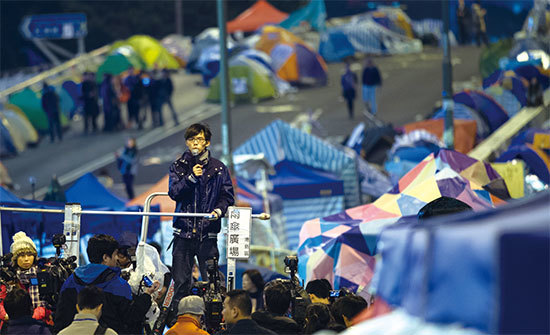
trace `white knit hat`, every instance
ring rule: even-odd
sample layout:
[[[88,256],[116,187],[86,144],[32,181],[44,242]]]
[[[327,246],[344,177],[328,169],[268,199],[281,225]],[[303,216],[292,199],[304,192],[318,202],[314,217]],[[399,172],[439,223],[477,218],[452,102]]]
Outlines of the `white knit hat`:
[[[22,231],[20,231],[13,236],[13,242],[10,248],[11,253],[13,254],[13,258],[15,259],[21,254],[25,252],[33,252],[36,256],[37,252],[35,243]]]

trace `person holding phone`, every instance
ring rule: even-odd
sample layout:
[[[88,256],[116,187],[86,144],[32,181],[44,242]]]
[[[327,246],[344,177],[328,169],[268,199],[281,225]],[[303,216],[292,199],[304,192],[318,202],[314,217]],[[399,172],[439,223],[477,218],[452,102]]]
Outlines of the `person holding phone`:
[[[176,212],[183,213],[210,213],[212,217],[208,219],[197,217],[174,217],[173,225],[174,233],[172,255],[172,273],[175,284],[175,292],[173,301],[177,302],[189,294],[192,282],[192,270],[195,256],[197,256],[199,269],[203,280],[208,279],[206,261],[215,257],[219,259],[219,252],[217,246],[217,236],[221,228],[221,219],[225,214],[228,208],[235,203],[233,186],[228,168],[220,161],[212,157],[208,149],[212,134],[208,126],[197,123],[188,127],[185,133],[187,149],[170,167],[169,174],[169,195],[176,203]]]

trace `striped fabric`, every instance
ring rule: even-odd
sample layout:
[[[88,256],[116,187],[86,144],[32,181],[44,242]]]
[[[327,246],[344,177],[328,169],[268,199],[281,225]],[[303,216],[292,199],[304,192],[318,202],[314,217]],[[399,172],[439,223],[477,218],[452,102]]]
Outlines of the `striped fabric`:
[[[345,202],[345,207],[347,208],[359,205],[360,201],[360,195],[357,170],[355,160],[342,151],[335,148],[331,145],[316,137],[303,132],[280,120],[276,120],[265,128],[256,134],[234,151],[234,155],[251,154],[256,154],[263,153],[270,164],[275,165],[284,159],[294,162],[333,173],[341,178],[344,182]]]
[[[484,93],[491,96],[497,103],[501,105],[511,119],[521,108],[521,105],[517,98],[513,94],[499,86],[492,86],[484,90]]]

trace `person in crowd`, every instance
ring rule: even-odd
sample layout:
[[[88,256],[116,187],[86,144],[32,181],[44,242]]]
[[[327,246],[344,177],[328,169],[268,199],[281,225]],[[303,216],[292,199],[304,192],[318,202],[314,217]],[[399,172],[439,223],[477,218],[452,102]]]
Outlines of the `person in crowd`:
[[[377,111],[376,94],[377,86],[382,86],[382,81],[381,76],[379,70],[376,66],[371,58],[368,58],[366,62],[365,67],[363,70],[362,77],[363,100],[369,111],[372,115],[376,115]]]
[[[102,102],[104,115],[104,128],[103,130],[107,132],[111,131],[116,130],[118,121],[117,101],[117,96],[112,83],[113,79],[111,74],[105,73],[103,80],[100,86],[100,94]]]
[[[20,288],[16,288],[8,292],[3,302],[5,310],[9,316],[8,328],[6,334],[9,335],[24,335],[31,334],[52,335],[47,325],[41,321],[35,320],[32,316],[33,305],[31,297],[26,290]]]
[[[143,294],[133,297],[129,284],[120,277],[120,269],[117,265],[118,242],[111,236],[99,233],[88,240],[87,253],[90,263],[79,267],[70,275],[61,288],[55,316],[54,332],[58,332],[67,327],[72,321],[76,313],[77,293],[90,284],[103,289],[105,300],[102,308],[102,312],[99,322],[120,334],[137,334],[142,333],[142,325],[152,302],[151,294],[158,288],[158,281],[150,287],[145,289]]]
[[[58,333],[58,335],[69,335],[73,334],[86,335],[104,334],[109,335],[115,335],[117,334],[113,329],[105,327],[99,324],[99,320],[102,314],[102,309],[105,302],[105,296],[103,290],[97,287],[91,285],[83,288],[77,295],[77,303],[76,308],[78,312],[74,317],[73,321],[69,326]]]
[[[363,298],[359,296],[355,295],[348,295],[339,298],[331,305],[331,311],[333,316],[336,323],[343,325],[347,328],[352,325],[351,321],[355,316],[368,307],[367,301]]]
[[[173,82],[170,76],[170,72],[167,68],[162,70],[161,87],[161,100],[162,98],[161,113],[162,111],[162,107],[167,104],[171,112],[173,120],[175,125],[179,125],[178,117],[173,106],[172,100],[172,96],[174,89]]]
[[[137,126],[139,130],[143,128],[142,119],[140,116],[141,101],[143,97],[144,91],[144,87],[142,82],[140,73],[133,68],[130,68],[130,74],[124,79],[124,85],[129,91],[130,96],[128,100],[127,100],[128,118],[129,125],[132,126],[134,121]]]
[[[87,134],[91,125],[93,133],[97,131],[97,117],[99,113],[98,102],[98,92],[97,85],[95,81],[95,77],[92,72],[86,71],[83,75],[82,86],[81,86],[83,105],[85,122],[84,127],[84,133]]]
[[[329,329],[329,324],[334,323],[334,321],[329,308],[326,304],[314,303],[306,307],[306,312],[304,330],[303,334],[312,334],[320,330]]]
[[[220,334],[246,335],[253,334],[275,335],[276,333],[270,330],[260,326],[251,318],[252,303],[247,292],[243,290],[235,290],[227,292],[227,293],[223,303],[222,315],[227,325],[227,329]]]
[[[43,82],[43,86],[41,102],[42,107],[47,117],[48,121],[48,128],[50,136],[50,142],[54,143],[56,135],[60,141],[62,141],[62,132],[60,120],[59,102],[59,98],[56,92],[54,87],[48,85],[47,82]]]
[[[178,316],[177,321],[168,331],[165,335],[207,335],[210,334],[201,328],[201,317],[204,316],[205,306],[203,299],[198,296],[188,296],[181,299],[178,305]]]
[[[486,10],[482,8],[479,2],[472,4],[472,18],[475,37],[477,46],[479,47],[482,41],[485,46],[489,46],[489,42],[487,34],[487,30],[485,20]]]
[[[122,176],[125,186],[127,194],[129,199],[133,199],[135,195],[134,192],[133,185],[134,179],[137,173],[138,164],[138,160],[137,155],[138,151],[136,142],[136,138],[131,137],[127,141],[122,153],[114,152],[117,160],[117,166]]]
[[[308,293],[312,303],[319,303],[328,305],[330,304],[329,300],[331,288],[330,283],[325,279],[315,279],[317,280],[312,280],[307,283],[306,288],[306,292]]]
[[[354,101],[356,97],[356,86],[358,81],[357,76],[351,69],[349,63],[346,63],[346,67],[345,72],[341,77],[342,94],[347,104],[349,119],[353,119],[354,115]]]
[[[539,81],[536,76],[533,76],[529,82],[529,85],[527,95],[527,106],[534,107],[535,107],[539,106],[543,104],[543,92],[542,87]]]
[[[232,181],[227,167],[220,161],[212,157],[208,149],[212,135],[209,127],[203,124],[193,124],[186,129],[185,136],[188,149],[169,168],[169,195],[176,203],[176,211],[184,213],[211,213],[211,219],[182,217],[175,217],[173,222],[174,232],[172,256],[172,273],[175,283],[175,302],[189,294],[192,281],[192,269],[194,262],[194,257],[198,256],[199,268],[203,281],[208,278],[206,266],[206,260],[219,257],[219,252],[217,246],[217,236],[221,228],[221,217],[225,215],[227,209],[235,203]]]
[[[58,176],[54,174],[51,179],[51,181],[43,200],[46,201],[50,201],[66,203],[66,197],[62,187],[59,182],[57,177]]]
[[[261,274],[258,270],[254,269],[250,269],[243,272],[242,279],[242,286],[243,290],[247,291],[251,299],[252,303],[252,314],[256,311],[264,309],[264,302],[263,298],[264,288],[265,284]]]
[[[465,4],[464,0],[458,0],[458,6],[456,11],[457,21],[459,29],[460,44],[464,45],[469,43],[470,41],[469,27],[470,27],[471,14],[469,8]]]
[[[16,272],[17,280],[16,287],[22,288],[28,292],[31,298],[32,306],[32,318],[42,321],[50,325],[53,324],[51,308],[47,302],[40,297],[37,276],[38,269],[37,262],[37,251],[35,243],[24,232],[20,231],[13,236],[13,243],[11,244],[10,251],[12,254],[12,263]]]
[[[300,328],[294,320],[284,315],[288,312],[291,301],[291,295],[289,290],[282,282],[274,280],[268,283],[265,288],[264,292],[265,300],[265,310],[261,310],[254,312],[251,316],[254,321],[260,326],[271,330],[279,335],[288,334],[297,334],[301,332]]]
[[[150,80],[149,84],[147,88],[148,98],[151,110],[152,126],[155,127],[164,126],[162,111],[163,99],[161,89],[162,91],[162,84],[159,71],[155,68],[151,73],[149,80]]]

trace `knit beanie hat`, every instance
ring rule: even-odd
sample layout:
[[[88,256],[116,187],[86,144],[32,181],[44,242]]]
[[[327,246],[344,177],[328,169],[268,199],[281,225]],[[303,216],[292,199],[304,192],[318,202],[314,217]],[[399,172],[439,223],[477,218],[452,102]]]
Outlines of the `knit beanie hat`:
[[[14,263],[17,259],[17,257],[24,253],[31,253],[37,256],[37,251],[35,243],[22,231],[20,231],[13,236],[13,242],[10,248],[10,250],[13,255],[12,261],[13,259]]]

